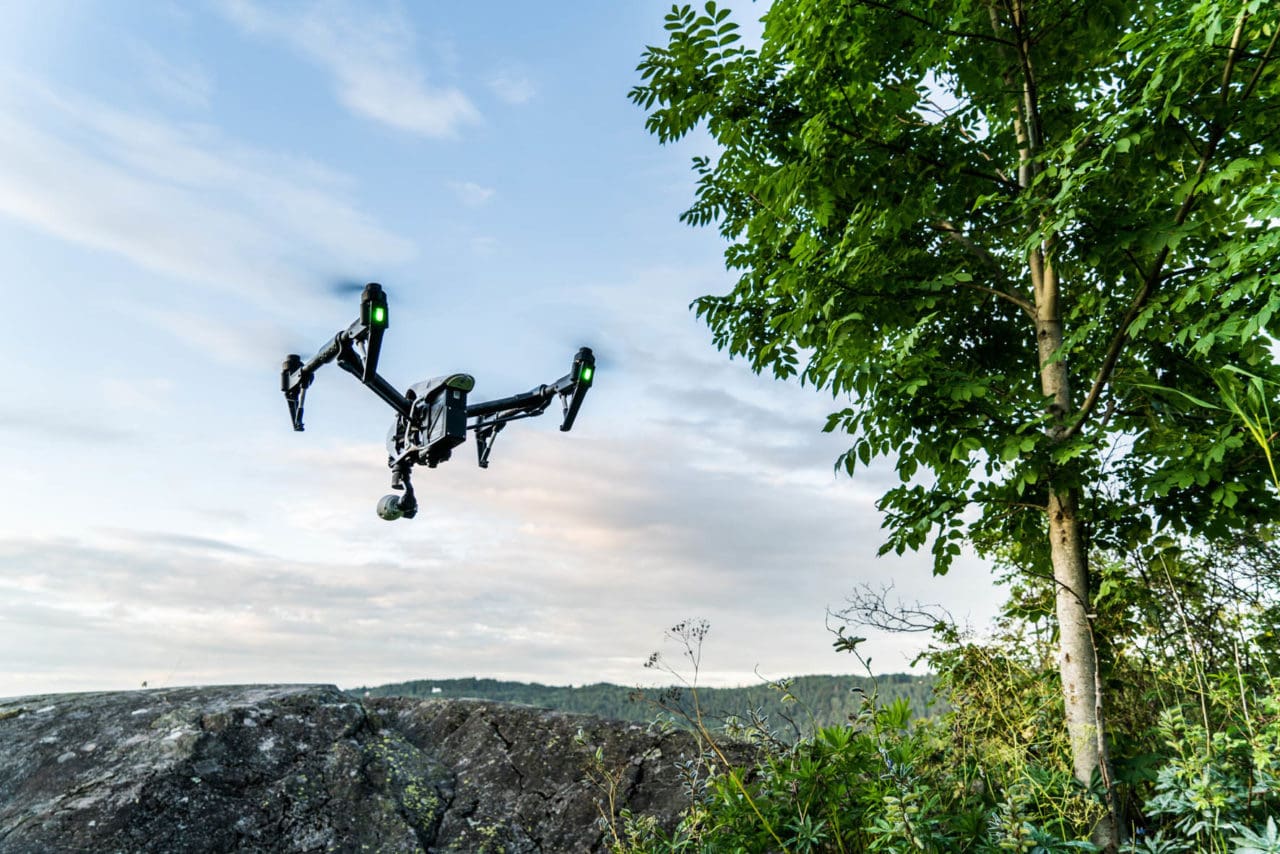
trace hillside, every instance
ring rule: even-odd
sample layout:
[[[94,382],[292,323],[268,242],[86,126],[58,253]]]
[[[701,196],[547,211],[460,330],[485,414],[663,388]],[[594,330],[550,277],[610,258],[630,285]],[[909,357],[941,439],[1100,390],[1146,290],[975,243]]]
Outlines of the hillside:
[[[577,686],[556,686],[472,677],[457,679],[427,679],[351,689],[353,695],[365,697],[470,698],[519,703],[551,709],[583,713],[627,721],[647,722],[663,715],[653,702],[667,689],[646,687],[641,698],[637,689],[606,683]],[[813,675],[793,678],[788,689],[797,702],[782,703],[782,692],[767,684],[733,688],[701,688],[697,690],[704,713],[720,719],[729,716],[745,717],[754,709],[767,716],[773,727],[785,734],[792,729],[787,717],[805,732],[813,725],[824,726],[841,724],[858,711],[865,695],[874,689],[870,678],[848,675]],[[882,703],[905,697],[915,716],[926,716],[939,708],[932,706],[934,677],[902,674],[877,677],[878,695]],[[681,702],[688,704],[688,690],[681,694]]]

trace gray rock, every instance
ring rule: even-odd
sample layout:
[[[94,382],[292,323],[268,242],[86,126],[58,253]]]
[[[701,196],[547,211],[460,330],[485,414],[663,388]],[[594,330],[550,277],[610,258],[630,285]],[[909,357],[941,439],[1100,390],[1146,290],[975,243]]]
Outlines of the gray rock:
[[[699,755],[696,743],[685,733],[656,733],[634,724],[484,701],[383,698],[359,702],[331,686],[225,686],[217,687],[43,696],[0,700],[0,853],[53,852],[362,852],[579,852],[607,850],[606,832],[599,819],[612,787],[616,808],[650,815],[669,830],[686,804],[678,766]],[[601,756],[594,782],[586,770],[597,747]]]

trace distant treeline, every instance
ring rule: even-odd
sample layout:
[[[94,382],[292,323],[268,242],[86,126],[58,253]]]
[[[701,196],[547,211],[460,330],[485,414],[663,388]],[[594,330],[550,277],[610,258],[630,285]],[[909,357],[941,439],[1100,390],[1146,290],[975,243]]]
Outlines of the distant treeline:
[[[766,716],[772,728],[787,736],[794,725],[806,733],[814,726],[841,725],[860,710],[864,697],[877,690],[880,703],[888,703],[899,697],[906,698],[915,716],[924,717],[940,710],[933,703],[933,677],[904,674],[878,675],[874,683],[867,677],[820,675],[796,677],[786,683],[786,690],[767,684],[735,688],[698,688],[698,697],[704,715],[719,720],[732,716],[745,721],[752,713]],[[606,683],[577,686],[552,686],[472,677],[459,679],[420,680],[351,689],[350,693],[360,697],[473,698],[519,703],[551,709],[584,713],[627,721],[648,722],[665,716],[654,703],[660,699],[687,709],[691,707],[690,691],[659,688],[637,689]],[[786,693],[795,699],[783,701]]]

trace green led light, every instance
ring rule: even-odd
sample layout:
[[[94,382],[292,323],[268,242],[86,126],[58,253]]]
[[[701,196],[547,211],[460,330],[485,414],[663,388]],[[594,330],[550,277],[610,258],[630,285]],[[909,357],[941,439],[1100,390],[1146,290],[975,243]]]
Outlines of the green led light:
[[[580,372],[580,381],[587,383],[592,381],[594,370],[592,365],[583,365]]]
[[[376,325],[383,325],[386,321],[386,308],[382,306],[374,306],[372,309],[372,315],[371,322]]]

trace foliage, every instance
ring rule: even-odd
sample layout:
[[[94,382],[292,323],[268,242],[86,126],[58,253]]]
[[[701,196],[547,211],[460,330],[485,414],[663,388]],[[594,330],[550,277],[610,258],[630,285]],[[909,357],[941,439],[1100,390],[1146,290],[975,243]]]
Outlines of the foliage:
[[[719,347],[780,378],[797,377],[849,401],[825,425],[849,433],[852,445],[839,461],[851,474],[877,457],[892,456],[900,481],[878,501],[888,535],[881,552],[931,547],[936,573],[945,573],[966,542],[1009,561],[1032,579],[1052,571],[1057,657],[1074,777],[1084,785],[1100,774],[1109,810],[1094,839],[1114,849],[1122,817],[1111,772],[1102,686],[1110,640],[1102,624],[1123,619],[1092,607],[1101,584],[1089,555],[1146,549],[1156,537],[1219,540],[1280,516],[1269,415],[1279,407],[1280,367],[1273,344],[1280,329],[1280,125],[1274,117],[1280,105],[1280,6],[1266,0],[776,0],[765,15],[762,46],[744,48],[727,10],[677,5],[667,16],[668,43],[647,48],[631,98],[648,112],[647,128],[665,144],[704,126],[717,146],[715,156],[694,157],[695,201],[682,217],[692,225],[718,225],[737,281],[729,293],[696,301]]]
[[[905,700],[882,701],[873,681],[858,713],[841,726],[823,727],[794,743],[773,738],[768,731],[712,731],[695,713],[683,719],[708,745],[698,766],[684,769],[692,804],[679,828],[669,834],[644,817],[624,812],[610,823],[617,852],[713,852],[728,851],[1057,852],[1097,850],[1088,837],[1104,811],[1102,792],[1084,788],[1073,779],[1068,747],[1059,726],[1051,639],[1028,618],[1026,590],[1013,595],[998,632],[982,641],[941,630],[929,658],[943,673],[938,686],[952,702],[946,714],[914,721]],[[1275,820],[1280,802],[1280,684],[1265,673],[1240,672],[1230,661],[1198,678],[1176,666],[1180,650],[1151,648],[1142,659],[1121,656],[1127,688],[1116,687],[1118,705],[1134,709],[1116,758],[1137,831],[1122,850],[1136,854],[1280,852]],[[696,700],[701,639],[678,632],[672,633],[693,673],[683,681]],[[750,739],[760,759],[748,769],[729,765],[723,755],[734,737]],[[1259,634],[1247,639],[1242,654],[1258,662],[1280,647],[1274,639]],[[857,654],[862,639],[840,633],[836,647]],[[681,675],[656,655],[651,666]],[[595,769],[593,780],[608,780],[607,769]]]
[[[945,719],[914,720],[905,698],[882,702],[874,686],[863,696],[859,711],[841,726],[823,727],[797,742],[782,741],[767,730],[713,732],[697,714],[697,675],[702,637],[682,633],[678,625],[670,635],[681,645],[693,674],[683,681],[694,696],[694,713],[683,720],[707,745],[701,770],[688,790],[696,798],[680,827],[669,835],[630,816],[614,829],[615,851],[762,851],[817,852],[852,851],[1017,851],[1060,852],[1094,849],[1080,838],[1100,812],[1099,806],[1075,785],[1068,765],[1052,771],[1026,766],[1005,785],[987,771],[988,766],[1013,767],[1008,758],[956,751],[951,726]],[[723,747],[732,737],[747,738],[759,749],[759,761],[746,772],[726,762]],[[855,653],[862,639],[840,636],[836,645]],[[655,655],[650,664],[680,677],[680,672]]]
[[[854,437],[841,462],[851,472],[876,456],[892,455],[903,482],[881,498],[892,551],[932,546],[938,572],[945,572],[966,538],[981,544],[1021,544],[1024,562],[1042,554],[1046,484],[1083,487],[1089,536],[1094,547],[1128,547],[1159,530],[1218,534],[1277,509],[1256,444],[1230,411],[1211,412],[1192,402],[1215,399],[1228,369],[1255,378],[1254,411],[1273,411],[1278,369],[1268,341],[1277,333],[1280,188],[1280,74],[1274,60],[1280,8],[1262,0],[1107,0],[1095,3],[879,0],[777,0],[766,14],[762,48],[744,48],[725,9],[675,7],[667,17],[669,44],[647,49],[632,99],[649,111],[648,128],[666,143],[704,124],[719,148],[717,157],[695,157],[696,200],[683,219],[695,225],[717,224],[729,242],[725,263],[741,275],[732,292],[696,302],[720,346],[781,377],[796,376],[854,400],[826,424]],[[1045,310],[1028,286],[1037,259],[1054,267],[1063,343],[1051,353],[1037,352]],[[1067,398],[1070,410],[1054,412],[1042,374],[1056,362],[1085,394]]]
[[[1259,702],[1261,716],[1255,727],[1230,726],[1212,732],[1199,723],[1189,722],[1180,706],[1163,712],[1157,732],[1170,754],[1155,779],[1155,794],[1145,804],[1145,813],[1161,825],[1154,838],[1178,840],[1175,848],[1166,840],[1166,851],[1206,851],[1251,850],[1280,852],[1273,819],[1280,813],[1280,698],[1273,695]],[[1225,842],[1230,839],[1241,847],[1229,848]]]

